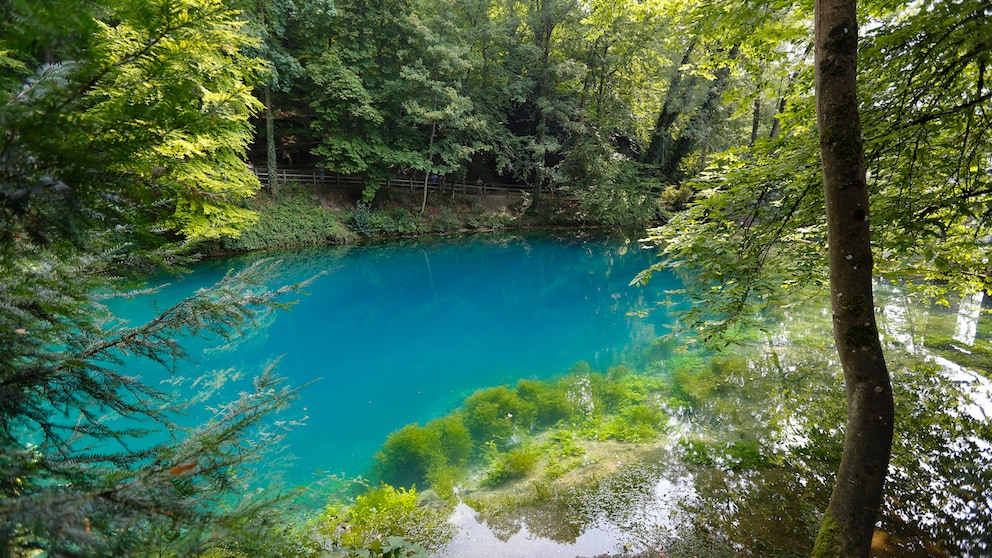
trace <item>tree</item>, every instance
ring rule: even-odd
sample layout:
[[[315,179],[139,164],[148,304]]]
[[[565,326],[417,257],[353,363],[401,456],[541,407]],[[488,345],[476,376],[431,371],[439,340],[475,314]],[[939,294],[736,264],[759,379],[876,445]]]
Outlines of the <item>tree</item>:
[[[266,288],[265,280],[275,266],[257,266],[168,309],[145,324],[124,324],[109,312],[104,300],[155,270],[175,266],[188,242],[234,233],[254,216],[240,205],[259,185],[242,160],[251,134],[250,117],[260,108],[250,92],[262,63],[242,53],[250,44],[235,13],[219,0],[122,0],[94,6],[60,0],[14,1],[3,4],[3,20],[18,22],[0,29],[0,65],[8,69],[0,80],[0,117],[5,131],[0,143],[0,397],[0,556],[78,556],[191,555],[219,542],[236,540],[271,531],[256,520],[275,499],[268,491],[256,496],[233,470],[259,458],[258,449],[278,441],[282,432],[265,424],[267,414],[285,408],[296,395],[268,370],[238,399],[220,407],[210,423],[195,428],[175,423],[181,404],[123,369],[122,361],[135,358],[168,368],[187,356],[176,340],[184,333],[229,337],[250,326],[258,312],[284,306],[285,289]],[[151,431],[168,434],[158,444],[147,439]]]
[[[814,104],[801,85],[812,81],[814,68],[800,66],[784,111],[779,114],[781,133],[750,148],[733,148],[713,158],[709,169],[690,183],[698,190],[694,205],[651,234],[661,247],[663,261],[654,267],[672,269],[690,279],[683,293],[696,303],[682,317],[681,327],[697,330],[704,342],[733,343],[736,326],[752,322],[758,310],[768,305],[790,304],[823,290],[827,277],[822,263],[828,261],[838,346],[847,378],[849,425],[838,486],[825,517],[817,552],[859,556],[865,554],[881,498],[892,425],[889,382],[872,315],[871,273],[897,282],[926,301],[944,302],[953,294],[989,290],[988,251],[990,188],[985,166],[992,143],[982,105],[989,95],[984,76],[991,45],[975,39],[978,28],[987,24],[988,6],[981,3],[928,3],[910,7],[866,1],[862,10],[872,21],[859,56],[867,62],[855,70],[853,50],[838,58],[837,49],[856,49],[854,5],[843,2],[829,4],[843,9],[817,21],[819,88],[819,127],[812,127]],[[864,121],[866,160],[862,154],[859,119]],[[868,237],[868,216],[881,225]],[[822,166],[816,148],[817,131],[823,153]]]
[[[988,172],[992,141],[992,127],[989,120],[989,102],[992,98],[987,75],[992,54],[992,47],[986,39],[991,14],[988,2],[972,1],[950,3],[928,2],[916,9],[891,12],[866,2],[869,17],[883,25],[868,32],[862,46],[861,89],[867,91],[863,108],[866,133],[866,153],[870,167],[869,185],[873,194],[873,215],[887,225],[874,233],[874,241],[879,247],[878,267],[886,276],[919,276],[929,280],[906,286],[946,305],[949,291],[981,292],[989,290],[989,236],[992,232],[989,205],[992,195],[992,177]]]
[[[307,75],[315,86],[310,92],[310,105],[315,114],[311,127],[321,141],[312,151],[328,169],[339,173],[364,175],[367,180],[364,195],[365,201],[372,201],[379,186],[375,179],[388,177],[391,166],[408,166],[412,161],[405,160],[420,138],[414,129],[394,124],[403,120],[403,101],[408,94],[400,69],[412,59],[412,32],[408,24],[412,1],[392,2],[378,0],[371,2],[336,2],[337,12],[327,23],[329,43],[324,51],[306,64]]]
[[[259,107],[249,87],[261,69],[260,61],[246,57],[239,50],[248,41],[233,13],[217,0],[192,0],[150,10],[125,1],[108,14],[99,12],[80,17],[83,36],[59,53],[54,64],[38,64],[32,44],[15,30],[3,36],[8,62],[20,70],[23,89],[4,89],[2,99],[6,133],[0,148],[7,171],[0,194],[5,226],[21,225],[35,236],[86,230],[86,222],[128,212],[134,219],[165,219],[170,227],[190,238],[233,234],[255,217],[238,204],[257,190],[258,181],[245,165],[243,152],[252,135],[248,120]],[[22,11],[13,13],[28,28],[36,23]]]
[[[815,88],[826,215],[831,301],[835,345],[844,371],[847,394],[847,422],[843,454],[828,507],[822,521],[812,556],[867,557],[887,475],[893,435],[894,407],[892,390],[874,314],[873,283],[873,259],[871,242],[869,200],[856,88],[857,76],[858,18],[855,0],[817,0],[815,7]]]
[[[480,140],[486,123],[476,115],[471,100],[463,94],[462,77],[469,73],[471,66],[462,47],[454,42],[455,32],[451,20],[440,16],[424,22],[417,15],[410,15],[410,27],[419,38],[417,43],[423,46],[423,52],[413,63],[402,66],[401,72],[411,94],[404,102],[405,124],[420,130],[427,136],[426,150],[415,150],[409,158],[414,161],[411,166],[424,174],[424,192],[421,208],[421,214],[426,208],[429,175],[465,174],[463,165],[469,161],[472,155],[484,147]]]
[[[277,141],[279,134],[284,138],[295,138],[310,131],[304,126],[281,123],[281,130],[276,129],[276,114],[306,116],[305,94],[293,88],[302,83],[304,75],[303,61],[318,55],[327,42],[324,26],[327,19],[337,15],[333,0],[231,0],[235,7],[239,7],[247,18],[247,34],[259,40],[247,53],[266,61],[267,70],[265,82],[262,86],[265,149],[267,164],[267,187],[274,196],[278,191],[278,151],[281,143],[284,157],[291,160],[290,150],[306,141],[300,136],[296,145]]]
[[[270,192],[274,197],[278,192],[277,153],[275,123],[272,94],[274,90],[287,90],[294,80],[302,74],[302,69],[298,61],[281,43],[279,39],[285,36],[289,20],[296,12],[295,3],[291,0],[283,0],[275,3],[261,0],[248,3],[247,10],[253,16],[250,20],[252,34],[259,39],[259,56],[268,62],[269,75],[262,87],[264,111],[267,171],[267,183]]]

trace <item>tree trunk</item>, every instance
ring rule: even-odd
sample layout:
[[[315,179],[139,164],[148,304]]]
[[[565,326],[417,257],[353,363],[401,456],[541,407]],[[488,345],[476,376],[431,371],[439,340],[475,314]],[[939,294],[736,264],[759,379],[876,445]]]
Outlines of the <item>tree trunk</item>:
[[[437,121],[432,121],[431,126],[431,131],[428,148],[429,162],[428,168],[425,172],[424,186],[423,193],[422,203],[419,214],[421,215],[425,212],[428,195],[428,189],[431,175],[435,174],[433,168],[433,146],[437,130]],[[437,178],[438,187],[440,190],[440,177]],[[436,111],[436,95],[435,97],[434,107]]]
[[[692,42],[688,46],[681,60],[680,66],[675,70],[664,101],[657,118],[648,147],[644,153],[641,162],[650,165],[665,165],[673,140],[670,129],[684,108],[685,90],[688,86],[683,86],[682,81],[685,76],[684,68],[690,61],[696,43]]]
[[[277,156],[274,131],[274,119],[272,110],[271,89],[270,85],[266,84],[264,91],[264,96],[266,131],[267,169],[267,180],[269,189],[272,196],[276,197],[278,193],[277,170]]]
[[[665,183],[680,183],[685,176],[685,172],[682,168],[682,162],[696,149],[700,149],[700,165],[705,166],[709,137],[708,128],[712,127],[715,114],[719,107],[730,75],[730,68],[728,64],[716,70],[713,78],[706,87],[706,95],[702,103],[691,117],[687,128],[676,137],[672,138],[671,129],[680,114],[686,112],[685,99],[696,84],[696,78],[688,79],[688,85],[683,86],[682,77],[678,74],[671,85],[682,88],[682,92],[675,92],[680,97],[673,97],[673,92],[669,91],[655,126],[651,140],[643,162],[657,166],[657,176]],[[728,54],[728,60],[734,60],[739,55],[739,44],[734,44]],[[683,66],[688,63],[694,45],[690,45],[683,58]],[[679,101],[677,106],[668,102],[675,99]]]
[[[757,93],[753,103],[752,116],[752,127],[749,146],[753,147],[759,136],[760,115],[761,103],[760,88],[758,93]]]
[[[777,112],[773,120],[771,129],[769,133],[769,139],[775,139],[778,137],[781,127],[781,123],[778,116],[784,112],[786,108],[787,102],[786,98],[783,96],[780,98]]]
[[[844,372],[847,392],[847,425],[842,459],[828,507],[822,520],[813,553],[813,557],[867,557],[879,508],[891,450],[894,414],[891,386],[874,316],[868,194],[856,92],[857,62],[857,27],[856,0],[815,0],[815,47],[816,99],[828,230],[830,289],[835,342]]]
[[[800,68],[797,68],[791,72],[780,96],[776,113],[773,118],[771,130],[768,137],[775,140],[780,132],[781,124],[779,117],[785,110],[787,106],[787,102],[786,93],[791,86],[798,78],[800,74]],[[802,57],[804,61],[808,57],[810,50],[814,47],[811,41],[807,46]]]

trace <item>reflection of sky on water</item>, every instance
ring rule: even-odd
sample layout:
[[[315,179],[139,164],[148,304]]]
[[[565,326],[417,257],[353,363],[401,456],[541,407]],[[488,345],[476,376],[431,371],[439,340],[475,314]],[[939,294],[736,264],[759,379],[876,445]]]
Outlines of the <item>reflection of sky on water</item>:
[[[664,464],[656,463],[647,468],[635,465],[621,470],[618,476],[628,482],[632,476],[640,480],[632,490],[626,483],[607,478],[597,489],[583,496],[576,513],[586,519],[579,534],[573,540],[557,541],[534,532],[542,529],[549,518],[520,517],[513,520],[509,535],[505,524],[494,530],[478,512],[465,503],[459,503],[449,520],[457,528],[457,535],[439,556],[446,558],[500,558],[504,557],[527,558],[593,556],[637,550],[653,546],[661,540],[677,537],[686,519],[684,507],[698,501],[693,475],[675,462]]]
[[[956,330],[955,328],[954,339],[968,346],[973,345],[977,336],[978,324],[984,299],[984,293],[979,292],[971,295],[967,295],[962,298],[957,315]]]
[[[572,543],[561,543],[534,535],[529,530],[526,524],[521,525],[520,530],[505,541],[498,538],[489,527],[479,521],[474,510],[464,503],[459,503],[449,520],[458,530],[458,535],[446,548],[442,556],[456,558],[502,558],[510,556],[519,557],[560,557],[591,556],[619,548],[623,539],[623,534],[619,529],[594,525],[586,528],[580,536]]]
[[[923,343],[917,344],[916,339],[922,335],[919,323],[928,315],[912,309],[920,305],[909,298],[902,296],[898,289],[882,289],[880,299],[884,318],[880,323],[883,334],[901,344],[906,352],[936,363],[949,381],[971,388],[968,400],[962,403],[960,410],[968,413],[977,420],[987,420],[992,414],[992,382],[989,378],[950,359],[936,354]],[[983,293],[963,296],[954,315],[955,319],[952,339],[967,346],[974,345],[978,336],[979,321],[982,315]],[[955,350],[971,355],[970,350],[954,345]],[[941,309],[934,308],[934,313],[945,313]]]

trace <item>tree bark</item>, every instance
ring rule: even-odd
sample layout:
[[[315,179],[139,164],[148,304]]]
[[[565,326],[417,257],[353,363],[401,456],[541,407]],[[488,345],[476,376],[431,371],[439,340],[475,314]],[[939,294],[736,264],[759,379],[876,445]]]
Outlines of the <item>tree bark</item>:
[[[815,0],[815,51],[816,99],[827,219],[831,301],[835,342],[844,372],[847,394],[847,424],[843,454],[831,498],[821,524],[813,553],[814,557],[867,557],[880,504],[891,450],[894,414],[891,386],[875,320],[872,287],[873,262],[870,242],[869,203],[856,91],[857,63],[857,27],[856,0]]]
[[[760,90],[754,99],[752,113],[752,127],[749,146],[753,147],[759,136],[760,115],[761,103]]]
[[[432,154],[437,128],[437,122],[432,120],[431,127],[431,132],[428,147],[428,168],[425,173],[422,203],[419,214],[421,215],[425,212],[428,195],[428,189],[431,175],[437,175],[434,171],[433,154]],[[438,175],[437,180],[437,184],[440,192],[440,178]],[[436,110],[436,102],[434,107]]]
[[[272,110],[271,85],[266,84],[264,90],[264,108],[266,128],[267,179],[269,189],[272,196],[276,197],[278,193],[277,168],[277,158],[274,127],[274,118]]]

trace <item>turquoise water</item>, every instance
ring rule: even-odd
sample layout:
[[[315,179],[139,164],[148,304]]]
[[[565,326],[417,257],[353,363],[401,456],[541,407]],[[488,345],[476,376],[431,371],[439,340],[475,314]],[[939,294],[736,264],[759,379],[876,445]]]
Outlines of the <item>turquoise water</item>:
[[[619,464],[578,501],[565,522],[557,497],[487,515],[461,504],[451,518],[459,532],[445,555],[463,557],[596,555],[655,544],[687,554],[724,540],[728,555],[808,555],[814,531],[829,495],[843,436],[844,391],[824,297],[814,292],[800,304],[771,307],[761,332],[752,332],[753,344],[719,354],[697,353],[684,338],[685,350],[641,352],[673,322],[663,310],[638,318],[627,314],[651,308],[678,284],[670,276],[656,275],[646,289],[628,286],[631,278],[654,261],[654,252],[625,239],[525,235],[464,237],[309,250],[281,254],[279,285],[322,273],[291,311],[264,316],[258,326],[226,347],[195,339],[182,340],[197,362],[183,367],[165,386],[176,385],[181,400],[193,402],[189,425],[210,417],[209,405],[235,398],[264,368],[282,357],[276,370],[294,385],[308,384],[294,408],[275,417],[278,421],[306,420],[290,432],[284,452],[265,462],[266,473],[280,470],[291,485],[308,484],[318,500],[330,475],[363,475],[388,434],[414,421],[422,424],[451,410],[476,389],[563,374],[581,360],[599,371],[619,362],[669,373],[689,403],[670,411],[667,438],[639,449],[651,452],[644,462],[620,466],[624,453],[589,463]],[[992,382],[988,380],[990,323],[979,298],[949,309],[923,304],[884,282],[877,286],[878,317],[898,407],[897,433],[880,526],[904,547],[935,544],[956,556],[989,556],[992,517],[987,487],[992,480]],[[258,258],[254,256],[204,263],[189,276],[155,294],[114,308],[138,321]],[[162,377],[151,368],[135,364],[134,369],[153,384]]]
[[[287,452],[296,458],[288,467],[287,478],[293,484],[307,483],[329,474],[358,475],[366,472],[374,454],[388,434],[411,422],[424,423],[457,407],[467,395],[480,388],[513,383],[522,378],[542,379],[565,373],[580,360],[599,370],[637,357],[631,350],[665,333],[671,319],[661,310],[646,317],[630,317],[628,313],[652,308],[664,290],[677,287],[672,278],[656,276],[647,289],[629,286],[630,279],[655,260],[653,251],[639,249],[635,240],[527,235],[500,237],[465,237],[319,249],[283,255],[284,283],[323,272],[289,312],[278,312],[230,346],[218,348],[198,340],[185,340],[197,362],[181,369],[180,376],[237,377],[236,369],[250,378],[281,356],[276,371],[295,386],[314,381],[283,420],[305,419],[305,425],[294,428],[287,438]],[[233,266],[243,265],[253,258],[203,263],[189,276],[154,296],[118,310],[137,318],[215,282]],[[231,397],[246,386],[245,381],[226,384],[216,395]],[[183,397],[200,395],[204,387],[192,387]]]

